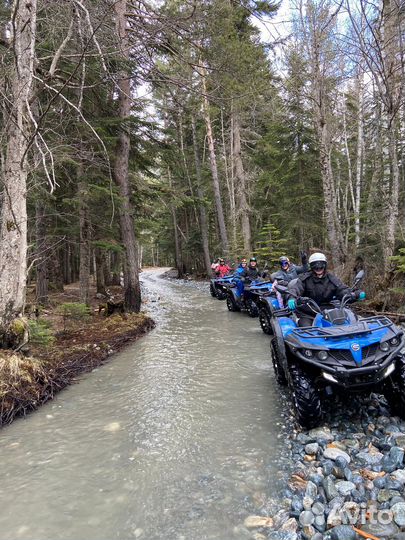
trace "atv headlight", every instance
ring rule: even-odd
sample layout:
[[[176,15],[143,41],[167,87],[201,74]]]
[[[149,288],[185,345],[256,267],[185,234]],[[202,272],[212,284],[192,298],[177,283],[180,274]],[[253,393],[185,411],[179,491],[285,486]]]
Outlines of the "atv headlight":
[[[328,356],[328,355],[327,351],[323,350],[322,350],[317,353],[317,357],[322,361],[323,361],[327,360]]]
[[[395,369],[395,363],[393,363],[387,367],[384,372],[383,375],[384,378],[389,376]]]
[[[304,349],[303,354],[308,358],[312,358],[313,356],[313,351],[309,349]]]
[[[395,347],[400,343],[398,342],[400,342],[398,337],[395,337],[390,340],[390,344]]]
[[[337,383],[338,381],[334,376],[329,373],[325,372],[322,372],[323,377],[327,380],[331,382]]]
[[[380,343],[380,347],[381,351],[386,352],[388,352],[390,348],[390,345],[388,341]]]

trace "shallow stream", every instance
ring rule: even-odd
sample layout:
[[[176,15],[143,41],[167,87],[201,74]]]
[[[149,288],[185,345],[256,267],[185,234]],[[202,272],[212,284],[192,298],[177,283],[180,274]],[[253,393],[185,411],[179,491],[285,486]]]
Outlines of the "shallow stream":
[[[210,298],[207,284],[163,280],[157,270],[142,273],[142,279],[157,326],[151,333],[63,392],[54,400],[26,418],[18,420],[1,432],[0,501],[0,540],[24,539],[35,540],[75,539],[98,540],[141,538],[152,540],[225,540],[251,537],[242,525],[246,516],[270,510],[284,477],[285,447],[282,434],[283,404],[271,370],[268,337],[262,333],[257,320],[243,314],[227,312],[225,303]]]

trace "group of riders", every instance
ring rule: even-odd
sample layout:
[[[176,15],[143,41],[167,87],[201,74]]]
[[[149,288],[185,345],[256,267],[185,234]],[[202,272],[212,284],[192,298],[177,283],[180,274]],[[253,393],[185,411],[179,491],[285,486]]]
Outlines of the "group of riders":
[[[321,309],[329,308],[333,299],[341,300],[345,295],[350,295],[354,301],[365,298],[365,293],[361,291],[354,291],[346,285],[334,274],[327,269],[327,257],[322,253],[318,252],[314,253],[308,258],[306,253],[301,252],[301,265],[292,264],[287,256],[280,257],[279,261],[280,269],[269,276],[267,271],[260,272],[255,257],[250,258],[249,263],[243,257],[233,275],[237,278],[236,284],[239,293],[243,293],[244,283],[248,284],[260,278],[265,278],[274,283],[280,283],[287,286],[286,294],[288,307],[297,313],[299,327],[311,326],[315,315],[311,308],[301,300],[310,299],[316,302]],[[224,258],[219,258],[212,266],[213,272],[219,277],[226,277],[231,271],[231,267],[226,264]]]

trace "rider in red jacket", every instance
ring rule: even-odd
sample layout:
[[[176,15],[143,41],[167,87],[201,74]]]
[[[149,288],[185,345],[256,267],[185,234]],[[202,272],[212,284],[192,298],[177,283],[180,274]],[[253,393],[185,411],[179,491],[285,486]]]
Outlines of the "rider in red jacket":
[[[219,260],[219,264],[217,267],[215,271],[217,275],[221,278],[225,276],[230,272],[231,268],[231,267],[226,264],[223,258]]]

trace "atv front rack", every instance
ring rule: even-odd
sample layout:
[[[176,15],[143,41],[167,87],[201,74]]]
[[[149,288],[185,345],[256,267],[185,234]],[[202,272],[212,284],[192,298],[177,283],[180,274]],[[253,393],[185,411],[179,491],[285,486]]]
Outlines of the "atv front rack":
[[[394,323],[384,316],[379,316],[377,315],[357,322],[355,325],[344,325],[340,326],[336,325],[331,327],[313,327],[315,326],[297,328],[292,330],[290,333],[302,339],[310,339],[322,337],[329,338],[327,337],[333,338],[334,337],[339,338],[374,332],[373,331],[394,326]],[[372,323],[379,325],[374,328],[370,328],[367,324]]]

